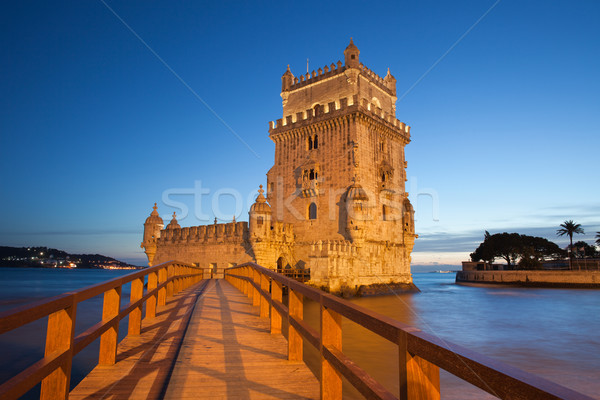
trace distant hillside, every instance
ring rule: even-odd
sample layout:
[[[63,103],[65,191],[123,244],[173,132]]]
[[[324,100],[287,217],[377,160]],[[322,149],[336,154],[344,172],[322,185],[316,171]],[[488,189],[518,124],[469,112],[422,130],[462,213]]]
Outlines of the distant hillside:
[[[97,254],[70,254],[64,251],[45,247],[20,247],[22,248],[4,246],[0,246],[0,267],[31,267],[54,268],[80,268],[103,269],[136,269],[141,268],[136,266],[122,262],[113,258]]]

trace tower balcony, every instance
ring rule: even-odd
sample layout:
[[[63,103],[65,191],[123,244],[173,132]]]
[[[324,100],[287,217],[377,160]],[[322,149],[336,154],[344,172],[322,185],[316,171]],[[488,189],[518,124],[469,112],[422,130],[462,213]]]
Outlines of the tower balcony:
[[[307,180],[303,180],[302,183],[301,192],[303,197],[312,197],[317,196],[321,194],[321,190],[319,181],[316,179],[309,179]]]

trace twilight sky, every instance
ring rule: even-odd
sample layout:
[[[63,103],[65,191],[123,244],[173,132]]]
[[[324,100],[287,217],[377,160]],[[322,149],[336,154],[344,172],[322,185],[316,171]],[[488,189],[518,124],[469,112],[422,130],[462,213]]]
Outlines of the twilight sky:
[[[188,211],[182,227],[212,222],[213,218],[247,220],[247,208],[273,162],[274,144],[268,139],[267,122],[281,117],[280,78],[289,63],[294,74],[305,73],[308,58],[311,71],[340,60],[351,36],[361,51],[361,62],[384,77],[388,66],[398,82],[397,118],[411,126],[412,142],[406,147],[409,195],[416,209],[417,241],[413,254],[413,265],[457,264],[476,248],[486,229],[493,233],[507,231],[543,236],[565,247],[567,240],[554,235],[559,224],[569,218],[582,224],[587,234],[575,237],[591,243],[600,226],[600,186],[598,182],[598,156],[600,149],[600,1],[434,1],[373,3],[345,1],[289,3],[80,0],[57,2],[22,1],[5,3],[0,14],[0,171],[0,245],[57,247],[71,252],[100,253],[142,265],[147,261],[140,246],[144,221],[156,201],[166,224],[179,201]]]

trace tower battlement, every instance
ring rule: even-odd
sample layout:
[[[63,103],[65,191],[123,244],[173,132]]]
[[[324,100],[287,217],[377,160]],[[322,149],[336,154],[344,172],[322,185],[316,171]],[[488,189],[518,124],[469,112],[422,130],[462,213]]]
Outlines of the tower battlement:
[[[391,75],[389,68],[386,77],[381,77],[359,61],[360,50],[351,42],[344,51],[344,63],[340,61],[294,77],[289,66],[281,78],[282,82],[281,96],[283,101],[283,116],[294,115],[316,106],[322,106],[343,97],[352,98],[355,94],[360,99],[364,98],[373,103],[387,113],[395,117],[396,87],[396,79]]]
[[[341,98],[318,107],[312,108],[269,122],[269,135],[276,135],[288,130],[300,128],[304,126],[310,125],[321,120],[332,118],[345,114],[358,111],[375,118],[392,128],[396,128],[410,142],[410,126],[402,122],[393,115],[385,111],[377,105],[364,98],[359,99],[358,95],[354,95],[350,97]]]
[[[248,226],[248,222],[233,222],[226,223],[196,226],[161,230],[160,236],[157,240],[158,244],[177,243],[198,243],[239,242],[247,239]]]
[[[301,74],[292,78],[291,83],[282,87],[283,91],[294,91],[345,72],[349,67],[343,65],[338,59],[337,63],[333,63],[304,74]],[[392,88],[387,85],[385,79],[361,63],[360,63],[359,68],[360,72],[374,83],[391,95],[395,95],[395,87]]]

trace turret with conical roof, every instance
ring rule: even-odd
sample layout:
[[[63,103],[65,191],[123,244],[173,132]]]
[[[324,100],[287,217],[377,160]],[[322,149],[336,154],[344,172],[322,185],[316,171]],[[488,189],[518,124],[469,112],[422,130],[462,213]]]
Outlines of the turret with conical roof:
[[[352,37],[349,44],[346,48],[344,52],[345,62],[346,67],[353,68],[359,68],[360,64],[359,59],[360,50],[357,47],[353,42]]]
[[[151,267],[156,251],[156,243],[160,235],[161,230],[164,226],[164,223],[157,210],[157,205],[158,204],[154,203],[153,210],[150,215],[146,220],[144,224],[144,232],[143,241],[141,244],[141,248],[144,248],[149,260],[149,264]]]
[[[291,73],[289,63],[286,71],[283,75],[281,79],[282,79],[282,92],[284,92],[290,90],[291,86],[293,85],[294,75]]]
[[[264,196],[263,186],[260,184],[258,192],[259,193],[254,204],[250,207],[249,216],[249,232],[251,240],[263,240],[269,237],[272,211]]]
[[[170,222],[167,226],[166,229],[180,229],[181,227],[178,223],[177,219],[176,218],[176,212],[173,212],[172,220]]]
[[[365,237],[365,223],[369,218],[369,198],[364,188],[360,185],[358,177],[356,175],[353,179],[353,184],[347,189],[346,196],[346,210],[347,214],[346,227],[346,231],[350,239],[355,243],[359,243],[363,241]]]
[[[395,97],[396,95],[396,80],[394,76],[390,73],[390,69],[388,67],[387,73],[384,79],[384,83],[387,88],[392,92]]]

